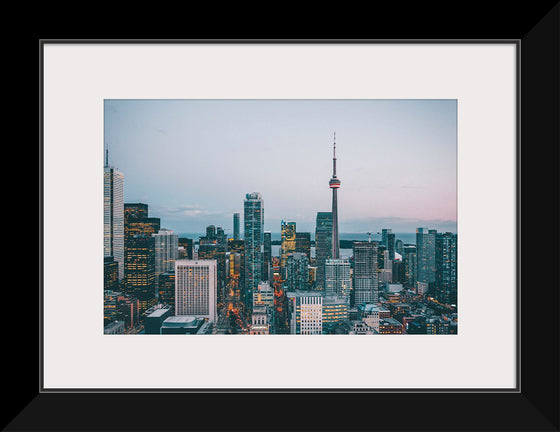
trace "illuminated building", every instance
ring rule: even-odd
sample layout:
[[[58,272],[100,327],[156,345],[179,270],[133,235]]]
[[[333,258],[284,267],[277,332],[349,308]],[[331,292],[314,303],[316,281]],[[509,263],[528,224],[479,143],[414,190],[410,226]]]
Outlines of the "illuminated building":
[[[221,302],[225,296],[225,287],[227,283],[228,269],[226,269],[226,253],[228,249],[227,239],[226,239],[222,229],[219,227],[217,228],[211,225],[206,228],[206,237],[199,237],[199,244],[197,260],[216,260],[217,266],[217,282],[218,302]]]
[[[349,302],[350,293],[352,288],[352,281],[350,273],[350,264],[347,260],[339,259],[328,259],[325,263],[325,295],[329,295],[342,296],[346,297],[348,302]]]
[[[245,274],[244,281],[243,299],[247,308],[251,306],[253,290],[257,288],[262,278],[262,261],[263,259],[261,249],[263,245],[264,237],[263,233],[264,225],[264,203],[260,193],[254,192],[252,193],[247,193],[244,203],[244,253],[245,261],[244,270]]]
[[[323,298],[322,293],[316,292],[288,292],[286,295],[288,301],[288,305],[290,328],[290,334],[314,335],[318,335],[322,334],[322,302]]]
[[[111,255],[104,257],[104,290],[116,291],[119,289],[118,268],[118,264]]]
[[[187,238],[178,238],[178,247],[180,248],[184,248],[184,255],[179,259],[193,259],[194,246],[193,239]]]
[[[397,320],[393,318],[379,318],[379,334],[403,334],[403,324]]]
[[[139,300],[140,310],[140,314],[153,305],[156,301],[155,266],[155,239],[150,235],[137,234],[127,240],[127,251],[125,257],[124,276],[126,292]]]
[[[123,191],[124,175],[113,167],[108,165],[108,150],[106,153],[103,181],[103,243],[104,257],[112,256],[118,267],[118,279],[122,280],[124,276],[124,199]]]
[[[323,330],[322,329],[323,334],[334,333],[337,327],[344,323],[348,320],[349,310],[349,306],[347,298],[343,296],[325,295],[323,298],[322,306],[323,306],[322,312]]]
[[[288,254],[295,252],[296,244],[296,222],[287,222],[281,221],[281,244],[280,253],[282,273],[284,280],[286,277],[286,266],[287,258]]]
[[[325,262],[332,257],[332,212],[318,212],[316,219],[315,244],[315,254],[317,270],[316,279],[316,290],[324,290],[325,278]]]
[[[273,309],[274,305],[274,291],[268,282],[260,282],[258,287],[253,293],[253,306],[259,305],[263,305]]]
[[[317,267],[313,266],[309,266],[309,285],[310,289],[315,289],[316,283]]]
[[[288,291],[305,290],[309,290],[309,262],[306,254],[302,253],[294,252],[287,255],[285,270],[286,276],[284,285]]]
[[[104,323],[106,324],[116,320],[124,322],[125,328],[131,328],[137,325],[139,321],[139,303],[138,299],[122,293],[123,292],[117,292],[106,290],[104,293]]]
[[[124,215],[125,219],[142,219],[148,217],[148,205],[143,203],[124,203]]]
[[[168,272],[163,273],[159,275],[157,288],[158,290],[158,302],[164,304],[175,306],[175,270],[173,267],[173,270]]]
[[[434,296],[440,302],[446,304],[456,304],[457,298],[457,235],[449,232],[436,234],[435,257],[436,275]]]
[[[354,304],[369,303],[376,303],[378,300],[378,289],[377,246],[377,242],[353,242],[353,249],[354,264],[353,275]]]

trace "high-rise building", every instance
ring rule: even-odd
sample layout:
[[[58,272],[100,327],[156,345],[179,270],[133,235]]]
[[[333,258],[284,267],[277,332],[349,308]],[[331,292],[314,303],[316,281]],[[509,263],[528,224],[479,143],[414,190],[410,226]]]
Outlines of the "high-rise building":
[[[404,284],[406,283],[405,270],[405,265],[403,261],[401,260],[394,260],[392,266],[392,282],[395,283],[399,283]]]
[[[347,260],[341,259],[328,259],[325,263],[325,295],[332,296],[344,296],[349,301],[352,288],[352,281],[350,271],[350,264]]]
[[[175,260],[177,259],[178,243],[178,235],[174,234],[172,230],[164,229],[160,229],[157,233],[152,235],[155,241],[155,263],[156,285],[158,284],[158,276],[165,272],[173,271],[175,267]]]
[[[216,260],[217,264],[217,284],[218,302],[221,302],[225,297],[225,287],[227,283],[228,272],[226,268],[226,255],[228,248],[227,240],[222,228],[211,225],[206,228],[206,236],[199,238],[198,260]]]
[[[152,235],[137,234],[127,240],[127,252],[125,256],[124,271],[124,276],[126,292],[139,300],[139,312],[142,317],[145,310],[152,306],[156,303],[155,262],[155,239]]]
[[[158,301],[159,303],[168,305],[174,308],[175,302],[175,270],[174,267],[172,271],[165,272],[159,275],[158,282]]]
[[[417,228],[416,235],[417,261],[417,282],[427,283],[431,287],[435,282],[435,274],[436,270],[435,261],[435,244],[436,230],[427,230],[424,228]]]
[[[288,311],[290,330],[290,334],[296,334],[321,335],[323,330],[322,321],[323,308],[322,303],[323,297],[322,293],[314,292],[288,292],[286,295],[288,302]]]
[[[306,254],[297,252],[289,253],[286,260],[286,277],[284,285],[288,291],[305,290],[309,290],[309,262]]]
[[[315,254],[317,270],[316,275],[316,290],[324,290],[325,276],[325,264],[326,260],[332,258],[332,212],[318,212],[316,219],[315,244]]]
[[[143,203],[124,203],[124,214],[125,220],[130,219],[142,219],[148,217],[148,205]]]
[[[286,276],[286,263],[288,254],[295,252],[296,244],[296,222],[289,222],[281,221],[281,242],[280,255],[281,261],[282,275],[285,280]]]
[[[263,267],[261,280],[265,281],[269,281],[271,278],[271,269],[272,249],[271,245],[272,245],[271,235],[271,231],[265,231],[263,237],[264,244],[263,249]]]
[[[175,315],[186,315],[207,318],[209,322],[216,322],[217,314],[217,265],[215,260],[177,260],[175,263]]]
[[[178,238],[178,247],[183,247],[185,256],[183,259],[193,259],[194,246],[193,239],[187,238]]]
[[[104,203],[103,212],[104,257],[112,256],[118,267],[118,279],[122,280],[124,276],[124,194],[123,190],[124,180],[124,175],[113,167],[108,165],[108,151],[106,151],[103,182],[104,181],[103,197]]]
[[[435,298],[440,302],[446,304],[456,304],[457,300],[457,235],[450,232],[436,233],[435,246],[435,263],[436,269],[435,292]]]
[[[240,213],[234,213],[233,216],[233,239],[235,240],[239,240],[240,238]]]
[[[385,246],[387,249],[388,245],[388,234],[392,233],[392,230],[390,229],[384,229],[386,228],[382,229],[382,236],[381,245]]]
[[[349,317],[349,305],[346,296],[336,296],[324,295],[322,302],[322,323],[323,327],[322,332],[324,334],[330,334],[335,332],[338,326],[339,326],[347,321]]]
[[[403,245],[403,260],[405,267],[405,280],[404,284],[409,288],[416,288],[416,280],[417,276],[416,271],[417,262],[416,249],[416,245]]]
[[[353,249],[354,264],[353,275],[354,304],[371,303],[377,303],[378,299],[378,278],[377,255],[377,242],[353,242]]]
[[[216,228],[214,225],[210,225],[206,227],[206,238],[210,240],[213,240],[217,238],[216,232]]]
[[[391,232],[387,232],[387,249],[389,253],[389,258],[391,261],[395,259],[395,234]]]
[[[332,254],[331,252],[332,259],[339,259],[340,257],[339,243],[338,222],[337,192],[341,185],[341,181],[337,178],[336,171],[336,142],[334,139],[333,148],[333,173],[331,178],[329,182],[329,186],[332,191]]]
[[[311,232],[296,232],[296,239],[295,252],[304,253],[306,254],[309,261],[311,262]]]
[[[252,297],[253,290],[257,288],[262,278],[262,249],[264,238],[263,232],[264,226],[264,203],[260,193],[255,192],[251,193],[247,193],[244,203],[244,233],[245,275],[244,282],[245,288],[242,293],[247,310],[251,307]]]
[[[108,257],[104,257],[104,290],[116,291],[119,289],[118,268],[118,263],[113,260],[115,259],[111,256],[106,256]]]

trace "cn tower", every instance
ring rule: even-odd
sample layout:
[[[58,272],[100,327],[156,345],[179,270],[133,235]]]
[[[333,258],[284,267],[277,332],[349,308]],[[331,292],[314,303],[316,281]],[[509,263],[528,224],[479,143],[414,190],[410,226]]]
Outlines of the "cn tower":
[[[341,183],[336,174],[336,133],[334,133],[333,154],[333,173],[331,178],[329,182],[329,186],[332,190],[332,255],[331,259],[340,259],[339,248],[338,220],[337,207],[337,189],[340,188]]]

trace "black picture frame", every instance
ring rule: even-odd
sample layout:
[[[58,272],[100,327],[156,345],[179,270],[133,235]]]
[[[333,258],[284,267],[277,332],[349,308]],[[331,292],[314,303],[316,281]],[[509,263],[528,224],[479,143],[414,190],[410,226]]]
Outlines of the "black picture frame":
[[[541,219],[535,219],[535,208],[552,219],[550,234],[558,241],[558,212],[549,205],[558,201],[557,157],[553,157],[560,144],[559,127],[559,23],[560,11],[557,3],[515,37],[472,41],[478,43],[516,42],[519,56],[518,143],[518,286],[520,297],[518,340],[520,344],[518,391],[444,391],[330,392],[282,391],[236,392],[214,391],[192,393],[172,392],[127,392],[123,391],[45,392],[41,387],[41,375],[35,354],[43,349],[40,333],[38,343],[31,347],[30,362],[23,362],[17,355],[10,363],[10,369],[21,372],[15,388],[23,390],[21,394],[15,392],[5,406],[4,430],[512,430],[559,430],[559,364],[558,278],[555,263],[534,252],[543,248],[544,237],[538,234],[543,228]],[[41,224],[39,231],[40,285],[42,280]],[[41,221],[42,198],[40,168],[39,212]],[[10,352],[24,342],[19,334]],[[535,271],[548,272],[550,279],[535,275]],[[39,50],[48,39],[37,39]],[[538,184],[544,196],[534,192]],[[39,165],[43,162],[40,142]],[[557,249],[558,245],[553,241],[549,248]],[[536,286],[547,283],[537,291]]]

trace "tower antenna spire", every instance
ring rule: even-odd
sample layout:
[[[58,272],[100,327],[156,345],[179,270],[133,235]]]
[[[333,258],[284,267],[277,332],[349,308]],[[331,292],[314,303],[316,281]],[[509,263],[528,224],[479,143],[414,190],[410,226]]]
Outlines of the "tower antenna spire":
[[[105,143],[105,167],[108,167],[109,166],[108,161],[108,145],[109,144]]]

